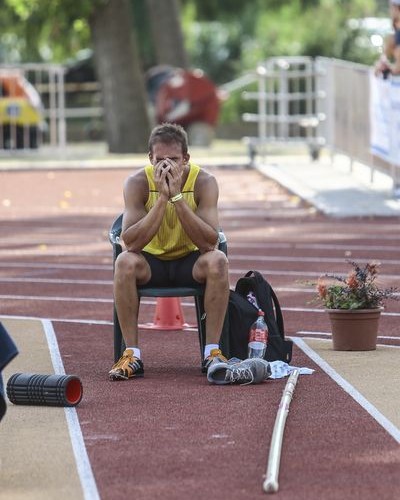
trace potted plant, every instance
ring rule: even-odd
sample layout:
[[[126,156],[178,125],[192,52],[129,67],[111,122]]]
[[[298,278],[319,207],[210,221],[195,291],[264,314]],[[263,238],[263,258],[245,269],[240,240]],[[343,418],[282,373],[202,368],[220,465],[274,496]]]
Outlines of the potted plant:
[[[334,350],[376,350],[376,345],[380,315],[386,299],[398,299],[398,289],[394,287],[386,288],[379,287],[377,280],[379,263],[368,263],[363,267],[352,261],[346,261],[353,267],[346,277],[332,274],[325,274],[318,279],[317,286],[317,300],[326,308],[331,322],[333,346]]]

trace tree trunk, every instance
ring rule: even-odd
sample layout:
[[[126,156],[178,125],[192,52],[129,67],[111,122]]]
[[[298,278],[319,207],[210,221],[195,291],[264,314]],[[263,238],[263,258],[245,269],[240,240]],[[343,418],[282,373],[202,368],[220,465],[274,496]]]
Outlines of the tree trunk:
[[[180,11],[179,0],[147,0],[147,4],[151,29],[152,37],[154,45],[157,65],[170,65],[186,69],[188,66],[188,58],[185,50],[180,18]]]
[[[147,144],[150,131],[150,123],[147,108],[147,97],[138,50],[132,27],[130,6],[128,0],[110,0],[103,5],[95,9],[90,21],[96,68],[101,85],[105,119],[106,136],[110,152],[121,153],[147,152]]]

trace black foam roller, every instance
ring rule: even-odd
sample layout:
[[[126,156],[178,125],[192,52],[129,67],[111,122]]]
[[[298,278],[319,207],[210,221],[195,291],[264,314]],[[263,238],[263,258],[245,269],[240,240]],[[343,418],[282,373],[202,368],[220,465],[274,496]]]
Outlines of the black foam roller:
[[[73,375],[48,375],[25,373],[15,373],[8,379],[6,391],[8,398],[13,404],[28,405],[69,406],[75,406],[82,400],[82,384],[79,378]]]

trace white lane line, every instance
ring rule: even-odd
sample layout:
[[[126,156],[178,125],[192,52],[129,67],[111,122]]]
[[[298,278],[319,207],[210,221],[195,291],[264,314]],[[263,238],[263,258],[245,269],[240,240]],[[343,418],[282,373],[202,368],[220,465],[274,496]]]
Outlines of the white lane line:
[[[340,375],[321,357],[300,338],[296,337],[290,337],[293,342],[325,372],[329,376],[374,418],[400,445],[400,430],[359,392],[348,382]]]
[[[327,257],[322,257],[314,256],[316,257],[296,256],[281,256],[251,255],[251,261],[272,262],[286,262],[305,263],[303,262],[312,263],[338,263],[343,264],[343,258]],[[240,255],[242,254],[233,254],[229,256],[229,260],[249,260],[249,254]],[[390,265],[388,264],[396,265],[400,264],[400,260],[394,259],[379,259],[379,262],[383,265]],[[356,261],[361,264],[364,263],[368,263],[370,259],[361,258]],[[229,242],[228,244],[228,251],[229,249]]]
[[[0,267],[11,268],[22,268],[27,269],[32,268],[55,269],[92,270],[103,270],[112,271],[112,264],[106,265],[99,265],[77,264],[58,264],[42,262],[0,262]]]
[[[321,332],[307,331],[303,331],[299,330],[301,331],[296,331],[296,335],[302,335],[315,336],[317,337],[323,335],[321,336],[326,336],[331,337],[331,332]],[[399,337],[391,336],[380,336],[380,335],[376,338],[380,339],[391,340],[400,340],[400,335]],[[328,339],[319,339],[322,340],[330,340]],[[396,346],[396,347],[400,347],[400,346]]]
[[[59,318],[48,318],[48,321],[54,322],[78,324],[99,325],[104,325],[108,326],[113,325],[113,321],[90,319],[81,319]],[[296,331],[295,335],[304,335],[316,337],[319,340],[326,340],[330,341],[330,338],[321,338],[321,336],[326,337],[331,337],[331,332],[300,331]],[[0,318],[16,320],[38,320],[37,317],[11,315],[1,315]],[[378,339],[400,341],[400,337],[392,336],[378,336]],[[186,327],[184,331],[197,331],[197,327]],[[154,305],[157,301],[148,301],[146,302],[142,301],[148,305]],[[400,346],[394,345],[382,344],[382,346],[400,348]],[[184,303],[183,305],[194,307],[194,303]]]
[[[25,301],[27,300],[38,301],[36,300],[45,301],[49,301],[72,302],[83,302],[106,303],[114,303],[113,299],[86,298],[72,297],[64,297],[42,296],[24,296],[4,295],[0,295],[0,299],[7,300],[21,300]],[[144,305],[151,305],[156,304],[156,299],[150,300],[143,299],[139,302]],[[189,302],[181,301],[181,306],[190,306],[194,307],[194,302]]]
[[[83,437],[76,410],[74,407],[64,408],[73,450],[85,500],[100,500],[100,498],[90,462],[84,442]],[[50,352],[52,362],[55,373],[64,375],[65,371],[60,353],[56,336],[51,322],[47,319],[42,319],[41,321],[45,332]]]
[[[92,280],[70,279],[44,278],[18,277],[0,277],[0,282],[7,283],[32,283],[55,284],[63,284],[86,285],[112,285],[114,281],[110,280]],[[308,293],[315,293],[315,287],[309,288],[280,287],[276,287],[275,290],[279,292]]]
[[[113,286],[113,280],[85,280],[63,279],[39,278],[0,278],[0,282],[9,283],[30,283],[53,284],[69,284],[78,285],[101,286]],[[294,293],[315,294],[315,288],[276,287],[274,288],[276,292],[285,293]],[[392,294],[397,297],[400,296],[400,292],[396,293]]]
[[[90,298],[82,297],[84,298],[74,297],[65,297],[43,296],[28,296],[0,295],[0,299],[7,300],[30,300],[34,301],[38,300],[43,301],[50,301],[73,302],[89,302],[110,303],[114,302],[112,298],[108,299]],[[156,299],[152,300],[141,300],[141,304],[156,304]],[[182,305],[193,305],[193,303],[187,302],[181,302]]]
[[[77,302],[90,302],[109,303],[113,303],[113,299],[92,298],[80,297],[62,297],[48,296],[12,295],[0,295],[0,299],[7,300],[5,299],[14,300],[21,300],[44,301],[54,301]]]
[[[343,259],[342,257],[294,256],[286,256],[278,255],[274,256],[270,255],[252,255],[250,260],[260,262],[272,262],[317,263],[334,263],[343,264]],[[44,263],[46,267],[50,268],[67,269],[103,269],[112,270],[112,264],[106,265],[65,264]],[[45,266],[41,263],[25,263],[19,262],[17,263],[9,262],[0,263],[0,267],[36,267]],[[249,261],[249,254],[237,254],[233,253],[229,255],[229,260],[242,260]],[[379,261],[382,265],[400,265],[400,260],[394,259],[379,259]],[[369,262],[370,259],[361,258],[356,260],[361,264]],[[228,244],[228,251],[229,249],[229,242]]]
[[[112,326],[114,321],[109,321],[90,319],[77,319],[55,318],[47,318],[46,320],[52,323],[58,322],[61,323],[65,323],[95,325],[101,325]],[[6,315],[1,315],[0,318],[6,319],[19,320],[33,320],[38,321],[36,320],[44,321],[44,319],[42,318],[26,316]],[[184,329],[185,332],[190,331],[197,332],[198,330],[196,326],[189,326]],[[187,304],[191,306],[194,304]]]
[[[0,295],[0,299],[5,300],[41,301],[56,302],[72,302],[95,303],[114,303],[113,299],[86,297],[71,297],[43,296],[21,295]],[[326,311],[322,309],[293,307],[282,307],[282,312],[293,312],[316,313],[326,314]],[[382,312],[380,316],[400,317],[400,312]],[[155,304],[157,300],[142,300],[140,304]],[[181,302],[181,305],[186,306],[193,306],[193,302]]]
[[[330,250],[328,251],[336,250],[353,251],[358,250],[370,252],[373,251],[385,252],[383,251],[398,252],[398,246],[394,246],[388,245],[384,246],[380,245],[374,246],[375,245],[337,244],[315,244],[289,243],[269,242],[261,243],[243,242],[245,243],[228,241],[229,248],[261,249],[265,250],[270,249],[320,250]]]
[[[80,323],[84,324],[105,325],[113,325],[113,321],[109,321],[85,319],[80,319],[58,318],[47,318],[45,319],[52,323],[56,322],[69,323],[74,323],[78,324]],[[1,314],[0,317],[1,318],[13,320],[28,320],[43,321],[44,318],[39,318],[35,316],[31,316],[9,315],[5,315]]]
[[[31,283],[54,284],[63,284],[86,285],[112,285],[114,281],[110,280],[93,280],[71,279],[43,278],[19,277],[0,277],[0,282],[7,283]],[[276,287],[275,290],[279,292],[308,293],[315,293],[315,287],[309,288],[281,287]]]
[[[370,251],[389,252],[397,252],[399,247],[392,245],[380,245],[370,244],[360,245],[349,242],[348,244],[312,243],[301,243],[295,242],[291,243],[266,241],[261,243],[253,242],[246,242],[234,241],[228,238],[228,244],[230,249],[261,249],[265,250],[272,249],[320,250],[339,251],[345,251],[350,252],[357,251],[372,252]],[[64,256],[87,257],[90,255],[86,252],[80,252],[68,250],[59,250],[49,246],[46,250],[46,255],[57,256]],[[42,238],[37,238],[34,240],[30,240],[30,243],[41,244],[45,238],[51,237],[51,244],[56,246],[61,244],[75,247],[77,239],[65,241],[60,241],[51,234],[44,234]],[[94,245],[102,251],[96,252],[95,257],[99,258],[110,257],[111,253],[111,246],[105,242],[101,242]],[[380,235],[371,241],[380,241],[387,240],[392,242],[400,237],[393,234],[389,235]],[[35,247],[22,252],[22,254],[37,255],[43,255],[43,251],[38,251]],[[15,249],[11,250],[7,248],[2,249],[0,244],[0,254],[15,255]],[[3,241],[9,244],[15,241],[20,241],[19,237],[17,238],[7,238]],[[397,229],[397,225],[388,230],[392,233]],[[370,239],[368,235],[364,235],[366,239]],[[347,234],[342,237],[348,237]]]
[[[100,320],[94,319],[86,319],[54,318],[47,318],[47,320],[53,323],[56,322],[77,324],[100,325],[113,326],[113,321]],[[331,341],[331,332],[326,332],[302,331],[300,330],[296,331],[295,335],[305,335],[310,336],[323,340]],[[43,321],[43,318],[41,318],[30,316],[8,315],[1,315],[0,318],[16,320],[38,320]],[[377,339],[386,340],[400,341],[400,337],[392,336],[383,336],[379,335]],[[155,305],[157,301],[153,300],[145,301],[143,299],[142,303],[148,305]],[[197,327],[186,327],[184,331],[197,331]],[[389,347],[400,348],[400,346],[396,345],[382,344],[382,346]],[[183,306],[194,307],[194,303],[182,303]],[[329,337],[328,339],[324,337]]]
[[[44,271],[53,269],[64,270],[71,270],[104,271],[108,271],[112,274],[112,265],[95,265],[73,264],[66,264],[38,263],[8,263],[0,262],[0,267],[13,268],[22,268],[26,271],[30,269],[40,269]],[[283,275],[288,277],[292,276],[303,277],[320,277],[323,272],[319,271],[309,271],[303,270],[299,271],[295,270],[289,270],[265,269],[258,267],[257,270],[265,276],[281,276]],[[229,271],[230,275],[245,275],[249,270],[249,268],[243,269],[231,267]],[[380,274],[381,279],[385,279],[400,280],[400,275],[393,274]],[[235,258],[230,255],[231,262]],[[252,266],[253,270],[256,266]]]
[[[114,281],[110,280],[98,280],[62,279],[40,278],[35,278],[25,277],[27,278],[16,277],[4,278],[0,277],[0,282],[9,283],[33,283],[56,284],[63,284],[86,285],[112,285]]]

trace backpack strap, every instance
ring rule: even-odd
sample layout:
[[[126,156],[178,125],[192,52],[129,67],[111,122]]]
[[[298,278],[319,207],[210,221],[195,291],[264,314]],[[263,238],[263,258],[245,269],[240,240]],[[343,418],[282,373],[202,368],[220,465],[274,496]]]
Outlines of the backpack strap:
[[[262,274],[257,271],[251,270],[253,271],[248,271],[245,275],[245,277],[249,277],[253,276],[255,281],[257,285],[260,289],[260,293],[264,293],[261,291],[261,287],[265,289],[267,295],[270,294],[275,310],[276,320],[278,327],[280,333],[283,338],[284,336],[284,324],[283,317],[280,305],[277,297],[272,287],[268,282],[262,275]]]

